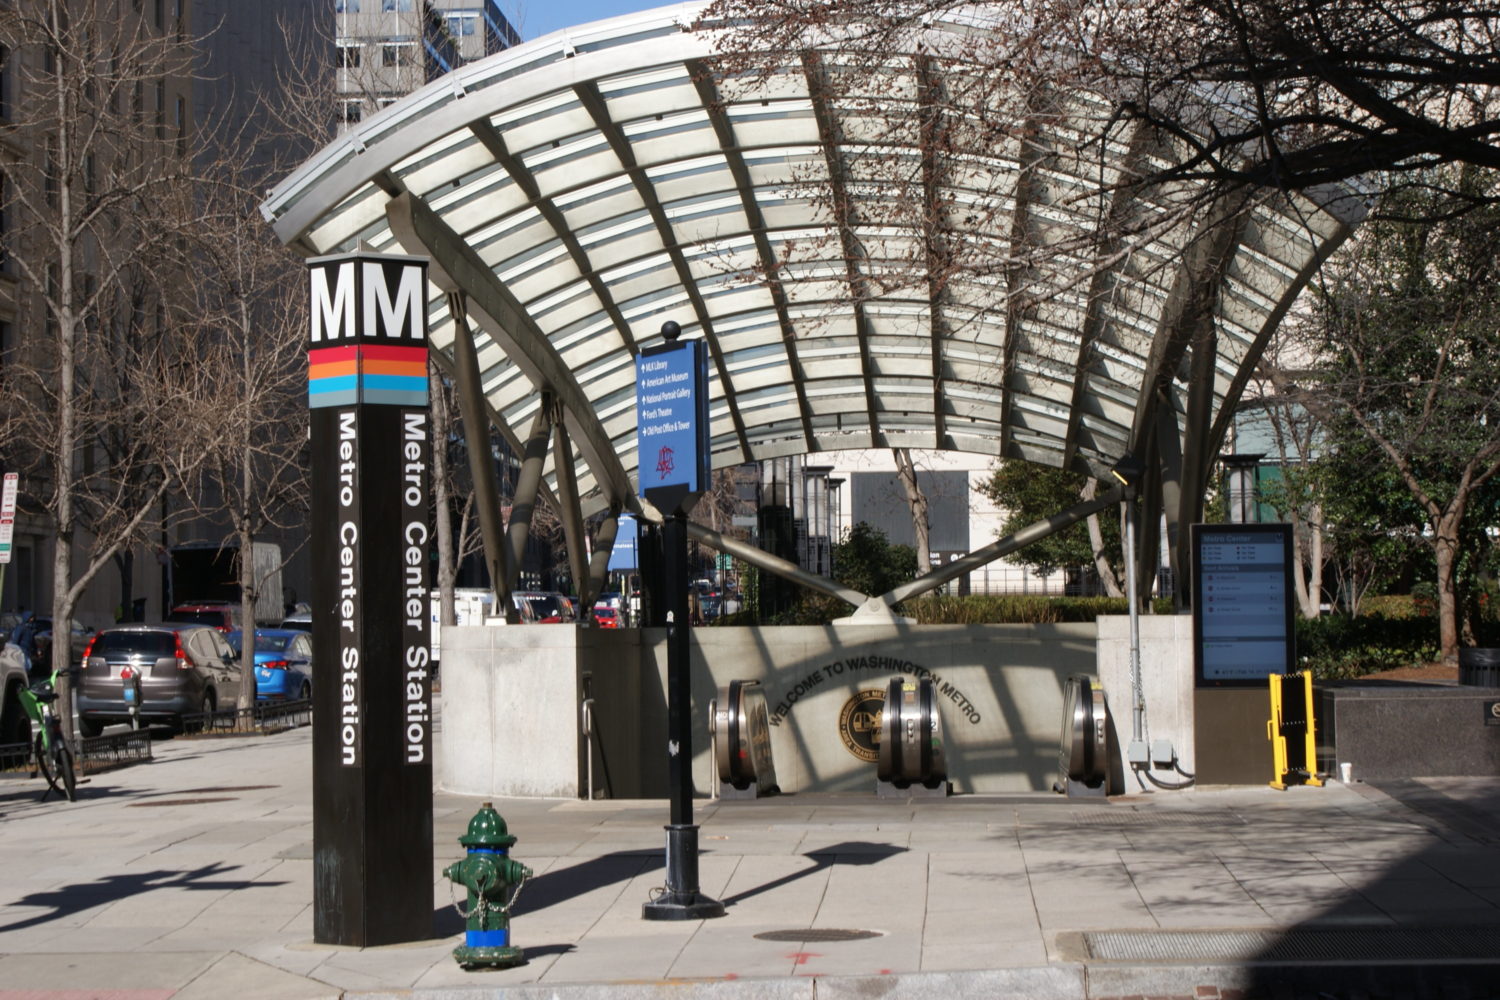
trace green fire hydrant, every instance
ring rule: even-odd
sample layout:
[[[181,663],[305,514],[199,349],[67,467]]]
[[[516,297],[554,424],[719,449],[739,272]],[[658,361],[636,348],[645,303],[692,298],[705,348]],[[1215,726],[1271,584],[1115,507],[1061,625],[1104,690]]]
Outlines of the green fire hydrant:
[[[467,920],[465,942],[453,950],[454,959],[465,969],[514,966],[524,962],[524,951],[510,944],[509,929],[510,906],[515,897],[507,898],[509,889],[514,886],[518,895],[522,882],[533,874],[530,869],[507,856],[507,849],[516,843],[517,838],[509,834],[505,822],[489,802],[484,802],[469,823],[467,833],[459,838],[460,844],[468,849],[467,857],[443,869],[443,876],[467,889],[467,913],[459,911]]]

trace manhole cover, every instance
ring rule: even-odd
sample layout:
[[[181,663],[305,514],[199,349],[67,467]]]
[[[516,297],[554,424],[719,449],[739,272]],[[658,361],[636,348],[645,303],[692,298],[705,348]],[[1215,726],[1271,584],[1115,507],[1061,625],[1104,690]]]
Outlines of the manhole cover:
[[[195,798],[163,800],[129,803],[129,807],[143,808],[148,807],[161,807],[193,805],[229,801],[234,801],[234,797],[202,797]]]
[[[763,932],[753,935],[756,939],[779,942],[820,942],[820,943],[869,939],[882,936],[882,932],[856,929],[823,929],[799,929],[779,930]]]

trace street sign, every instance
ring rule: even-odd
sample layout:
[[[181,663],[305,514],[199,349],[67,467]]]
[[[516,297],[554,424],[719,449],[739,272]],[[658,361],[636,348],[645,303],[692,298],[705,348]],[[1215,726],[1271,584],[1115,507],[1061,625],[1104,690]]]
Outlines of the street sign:
[[[637,358],[637,438],[640,493],[665,513],[689,510],[709,484],[707,353],[701,340],[687,341],[673,340],[663,345],[646,349]]]
[[[0,489],[0,564],[10,563],[12,557],[14,522],[18,488],[18,473],[4,473],[3,485]]]
[[[638,543],[639,539],[638,526],[634,515],[623,514],[619,517],[617,533],[608,564],[608,571],[613,572],[634,570],[639,568]]]

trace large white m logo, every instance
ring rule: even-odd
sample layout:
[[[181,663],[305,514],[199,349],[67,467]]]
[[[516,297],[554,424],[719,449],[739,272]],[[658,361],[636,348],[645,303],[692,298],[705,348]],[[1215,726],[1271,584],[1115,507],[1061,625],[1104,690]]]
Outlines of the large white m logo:
[[[419,266],[408,265],[389,268],[380,261],[364,261],[363,313],[365,322],[364,332],[367,336],[378,335],[395,338],[402,336],[403,320],[408,323],[409,336],[419,341],[423,339],[422,311],[425,305],[425,288],[423,269]],[[399,273],[399,283],[393,301],[386,277],[393,272]]]
[[[313,343],[350,337],[355,334],[355,269],[352,261],[332,266],[315,266],[310,270],[311,290],[311,326],[310,339]],[[330,292],[329,275],[336,274],[335,288]]]

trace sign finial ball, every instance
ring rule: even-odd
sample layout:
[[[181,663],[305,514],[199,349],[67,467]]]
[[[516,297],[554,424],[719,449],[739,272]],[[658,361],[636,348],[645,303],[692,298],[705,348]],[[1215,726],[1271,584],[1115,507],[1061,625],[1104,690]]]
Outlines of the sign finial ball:
[[[669,320],[662,324],[660,332],[665,340],[670,343],[677,341],[681,334],[681,327],[677,322]]]

